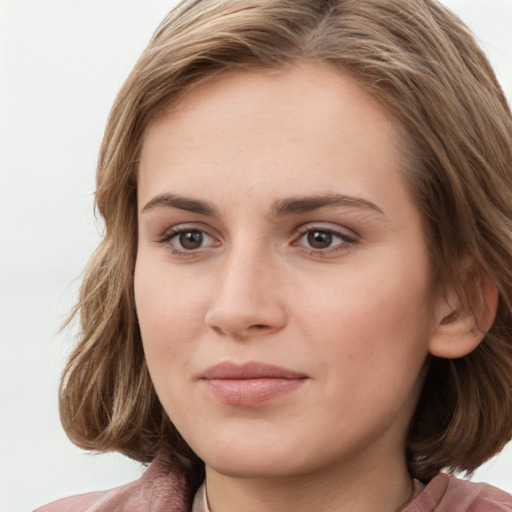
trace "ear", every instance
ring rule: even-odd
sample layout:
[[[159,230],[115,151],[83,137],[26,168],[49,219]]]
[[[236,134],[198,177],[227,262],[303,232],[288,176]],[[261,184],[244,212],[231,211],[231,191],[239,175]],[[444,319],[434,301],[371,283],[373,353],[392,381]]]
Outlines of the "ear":
[[[468,269],[462,279],[465,294],[462,298],[453,288],[447,295],[438,298],[435,310],[435,329],[430,339],[429,348],[431,354],[441,358],[458,358],[467,355],[477,347],[494,323],[498,305],[498,289],[488,276],[479,273],[475,275],[472,270]]]

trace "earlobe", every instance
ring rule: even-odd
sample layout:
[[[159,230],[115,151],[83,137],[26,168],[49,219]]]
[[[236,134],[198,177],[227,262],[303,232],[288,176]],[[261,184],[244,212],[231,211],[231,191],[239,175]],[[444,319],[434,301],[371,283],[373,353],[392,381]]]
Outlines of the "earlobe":
[[[477,347],[494,323],[498,305],[498,289],[489,277],[481,275],[479,279],[470,280],[465,290],[466,294],[464,298],[459,297],[454,290],[445,297],[440,298],[435,313],[436,319],[435,329],[430,339],[429,348],[431,354],[441,358],[458,358],[467,355]]]

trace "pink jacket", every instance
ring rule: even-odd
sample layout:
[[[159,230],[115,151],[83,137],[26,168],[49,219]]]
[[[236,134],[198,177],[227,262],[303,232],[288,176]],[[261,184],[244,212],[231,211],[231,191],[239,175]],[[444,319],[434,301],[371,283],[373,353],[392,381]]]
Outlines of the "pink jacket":
[[[189,486],[183,474],[172,466],[157,461],[152,463],[138,480],[110,490],[94,492],[68,497],[39,508],[34,512],[190,512],[191,504],[187,498]]]
[[[108,491],[94,492],[65,498],[38,509],[34,512],[190,512],[189,487],[183,474],[175,468],[160,462],[154,462],[137,481]],[[512,512],[512,495],[486,484],[472,483],[440,472],[413,501],[403,508],[401,512]]]

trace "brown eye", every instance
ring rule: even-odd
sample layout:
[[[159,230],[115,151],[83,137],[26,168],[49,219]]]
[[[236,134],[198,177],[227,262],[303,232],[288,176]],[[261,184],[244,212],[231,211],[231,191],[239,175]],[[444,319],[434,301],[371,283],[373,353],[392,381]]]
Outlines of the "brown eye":
[[[307,241],[310,247],[316,249],[325,249],[330,247],[332,243],[333,239],[333,233],[326,231],[314,230],[307,233]]]
[[[293,245],[298,245],[310,250],[315,254],[319,255],[323,253],[326,255],[339,250],[346,249],[355,243],[355,238],[347,233],[333,229],[322,227],[324,226],[305,228],[299,239]]]
[[[179,225],[172,228],[160,238],[159,243],[168,247],[174,255],[183,257],[201,254],[205,250],[220,246],[219,242],[205,231],[194,227],[180,226]]]
[[[179,233],[177,238],[180,246],[186,250],[194,250],[198,249],[202,246],[204,237],[203,236],[203,232],[196,230],[191,231],[187,231]]]

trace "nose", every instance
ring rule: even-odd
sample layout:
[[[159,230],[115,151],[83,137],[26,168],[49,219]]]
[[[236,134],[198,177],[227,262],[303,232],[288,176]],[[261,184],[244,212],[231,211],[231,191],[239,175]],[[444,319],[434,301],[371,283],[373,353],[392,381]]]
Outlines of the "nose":
[[[214,286],[212,302],[205,318],[206,326],[221,335],[241,339],[271,334],[280,331],[286,324],[286,314],[282,299],[284,295],[277,269],[271,258],[248,251],[241,251],[227,258],[219,272]]]

